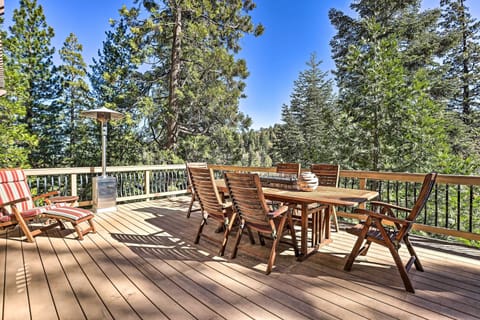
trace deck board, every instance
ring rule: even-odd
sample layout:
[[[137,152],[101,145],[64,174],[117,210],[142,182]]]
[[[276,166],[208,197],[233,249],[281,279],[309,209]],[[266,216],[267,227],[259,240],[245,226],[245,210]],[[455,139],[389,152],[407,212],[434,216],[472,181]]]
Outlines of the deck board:
[[[3,314],[4,319],[28,319],[30,312],[30,308],[28,296],[28,285],[25,271],[26,265],[23,260],[22,244],[27,246],[30,244],[18,242],[12,243],[8,242],[8,246],[6,252],[5,273],[6,275],[4,285],[5,289],[4,298],[4,305],[9,307],[5,308]]]
[[[189,196],[118,205],[118,212],[103,213],[96,216],[97,234],[87,234],[82,242],[77,240],[72,230],[55,231],[36,237],[36,244],[19,241],[18,231],[0,234],[0,276],[3,280],[0,293],[2,303],[1,318],[6,319],[310,319],[480,319],[480,255],[477,249],[465,248],[421,238],[413,239],[414,245],[425,269],[423,273],[412,269],[410,275],[417,294],[406,293],[388,250],[373,244],[365,262],[355,262],[350,273],[343,270],[344,262],[356,238],[343,231],[332,233],[333,242],[302,262],[296,260],[290,247],[281,244],[274,269],[270,275],[264,274],[270,243],[264,247],[248,244],[248,237],[244,236],[236,259],[229,259],[235,234],[230,238],[225,257],[217,257],[218,243],[202,238],[197,246],[193,242],[201,217],[196,212],[186,219]],[[213,223],[206,226],[204,231],[221,238],[213,232],[217,225]],[[405,258],[409,254],[401,248],[401,256]]]

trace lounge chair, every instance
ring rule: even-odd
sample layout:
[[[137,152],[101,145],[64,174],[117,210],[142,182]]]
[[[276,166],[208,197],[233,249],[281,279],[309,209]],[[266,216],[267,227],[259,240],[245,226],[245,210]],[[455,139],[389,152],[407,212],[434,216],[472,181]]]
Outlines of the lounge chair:
[[[27,182],[26,175],[22,169],[0,169],[0,228],[6,228],[18,225],[26,237],[28,242],[34,242],[34,237],[49,229],[58,226],[62,229],[65,229],[63,222],[70,222],[74,227],[77,233],[79,240],[82,240],[84,235],[88,232],[95,232],[95,228],[93,222],[93,213],[87,210],[71,206],[72,200],[76,201],[77,197],[69,197],[70,203],[65,202],[66,197],[51,197],[59,193],[55,191],[33,197]],[[55,223],[34,230],[30,230],[28,223],[36,219],[42,219],[42,218],[55,220]],[[41,199],[44,200],[45,205],[41,206],[36,206],[34,202]],[[89,227],[82,230],[79,225],[81,222],[87,222]]]

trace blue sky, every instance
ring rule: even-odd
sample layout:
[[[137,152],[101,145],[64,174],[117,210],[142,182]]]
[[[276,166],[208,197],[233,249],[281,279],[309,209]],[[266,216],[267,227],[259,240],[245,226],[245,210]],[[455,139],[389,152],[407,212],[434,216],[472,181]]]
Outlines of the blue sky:
[[[333,7],[353,16],[349,6],[352,0],[256,0],[257,7],[252,13],[253,22],[264,24],[265,30],[263,35],[257,38],[248,36],[241,40],[242,52],[238,55],[246,60],[250,75],[246,82],[246,98],[240,101],[240,110],[253,118],[253,128],[267,127],[280,122],[282,105],[289,103],[293,85],[299,74],[306,69],[306,64],[311,54],[315,52],[319,60],[323,61],[321,67],[323,71],[330,71],[334,66],[331,56],[329,42],[335,33],[335,29],[331,26],[328,16],[329,9]],[[89,66],[105,39],[105,32],[109,27],[109,18],[118,18],[118,9],[124,4],[130,7],[134,0],[37,0],[44,10],[47,22],[55,31],[55,37],[52,43],[58,53],[69,33],[74,32],[84,48],[83,55],[85,61]],[[10,24],[13,10],[18,7],[18,0],[6,0],[5,17],[6,25]],[[480,0],[468,0],[467,3],[474,17],[480,17]],[[439,0],[424,0],[423,6],[427,8],[438,6]]]

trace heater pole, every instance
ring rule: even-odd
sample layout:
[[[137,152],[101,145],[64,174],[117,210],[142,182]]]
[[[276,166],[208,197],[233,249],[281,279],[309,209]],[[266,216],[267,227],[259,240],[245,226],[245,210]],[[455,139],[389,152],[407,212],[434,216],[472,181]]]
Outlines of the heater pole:
[[[102,176],[105,177],[106,175],[106,149],[107,129],[107,122],[105,121],[101,121],[102,131]]]

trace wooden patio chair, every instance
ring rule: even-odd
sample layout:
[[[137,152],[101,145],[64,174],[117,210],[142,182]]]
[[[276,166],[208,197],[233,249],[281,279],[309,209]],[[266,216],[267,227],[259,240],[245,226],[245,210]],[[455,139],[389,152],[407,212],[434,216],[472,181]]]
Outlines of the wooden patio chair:
[[[207,223],[209,218],[216,220],[224,225],[223,237],[220,250],[218,255],[223,256],[225,251],[229,235],[235,222],[237,214],[233,212],[231,203],[223,203],[222,198],[216,187],[212,169],[195,167],[189,167],[193,189],[200,204],[202,215],[202,219],[196,235],[194,243],[198,244],[201,236],[216,242],[215,238],[203,233],[203,228]]]
[[[280,174],[286,174],[294,176],[299,177],[301,170],[301,164],[299,163],[278,163],[276,166],[276,172]]]
[[[297,179],[299,178],[301,171],[301,164],[299,163],[279,163],[277,164],[276,165],[276,173],[277,173],[283,176],[290,176]],[[273,208],[275,209],[276,208],[280,206],[284,205],[284,203],[279,203],[281,202],[275,201],[267,200],[267,204]]]
[[[256,244],[251,234],[250,229],[273,239],[272,245],[266,271],[266,275],[271,272],[275,259],[278,245],[285,231],[288,229],[292,239],[289,243],[294,247],[295,256],[299,255],[294,228],[289,206],[282,206],[274,211],[271,211],[265,200],[258,174],[234,173],[230,173],[226,172],[224,177],[235,212],[239,213],[240,224],[231,258],[233,259],[236,257],[241,238],[245,228],[249,233],[251,243]],[[260,239],[261,244],[265,245],[263,235]],[[288,228],[285,229],[286,223]]]
[[[79,197],[51,197],[58,194],[58,191],[54,191],[44,194],[32,197],[30,189],[27,183],[26,175],[22,169],[0,169],[0,227],[5,228],[18,225],[26,237],[28,242],[34,242],[34,237],[49,229],[58,226],[62,229],[65,229],[63,222],[70,222],[75,228],[79,240],[82,240],[84,235],[88,232],[95,232],[95,228],[92,220],[94,216],[92,212],[71,206]],[[30,230],[28,223],[37,218],[53,219],[57,222],[34,230]],[[34,201],[44,199],[45,206],[35,206]],[[89,228],[82,230],[79,224],[85,221],[89,223]],[[65,201],[69,200],[70,204]]]
[[[344,270],[350,271],[354,261],[358,255],[366,255],[372,242],[382,245],[388,248],[394,260],[404,284],[405,288],[408,292],[415,293],[414,289],[409,277],[408,273],[413,263],[418,271],[424,271],[419,259],[409,239],[409,232],[413,225],[415,220],[426,204],[436,180],[437,173],[429,173],[425,177],[418,197],[412,209],[405,208],[396,205],[372,200],[371,204],[380,210],[376,212],[363,209],[356,209],[355,213],[366,215],[367,217],[366,221],[346,230],[347,232],[357,235],[358,238],[344,266]],[[408,262],[404,265],[398,252],[401,242],[405,243],[410,255]],[[407,212],[406,219],[397,218],[394,213],[394,210]],[[390,227],[384,226],[386,221],[392,226]]]
[[[194,167],[207,168],[208,166],[206,162],[187,162],[186,164],[187,178],[187,191],[191,193],[191,199],[187,213],[187,218],[189,218],[192,212],[200,211],[201,209],[200,208],[194,209],[193,208],[194,203],[196,200],[195,192],[192,190],[192,186],[189,168]]]
[[[310,171],[316,175],[318,179],[318,186],[325,186],[338,187],[340,172],[340,166],[337,164],[311,164]],[[332,215],[333,220],[335,229],[338,233],[339,227],[335,206],[333,206]],[[327,206],[323,205],[311,209],[313,219],[313,213],[328,209]]]

